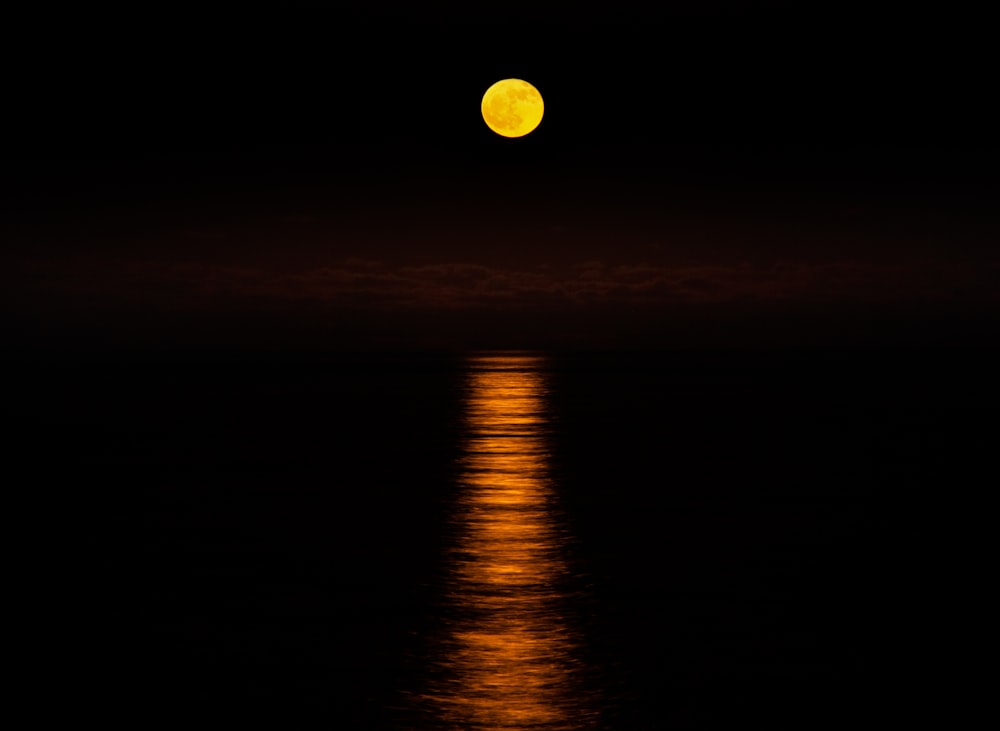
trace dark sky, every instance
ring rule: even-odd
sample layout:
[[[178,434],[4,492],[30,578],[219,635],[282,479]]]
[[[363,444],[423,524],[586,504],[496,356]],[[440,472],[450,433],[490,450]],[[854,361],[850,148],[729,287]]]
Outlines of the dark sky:
[[[980,342],[997,318],[1000,278],[997,151],[988,46],[968,23],[938,14],[876,21],[867,15],[765,11],[734,3],[688,4],[584,17],[568,10],[524,11],[496,19],[481,11],[286,11],[280,15],[84,17],[23,21],[8,52],[0,228],[3,237],[4,325],[11,339],[27,345],[178,347],[209,345],[314,348],[544,345],[669,347],[902,342]],[[485,88],[504,77],[524,78],[541,90],[547,107],[539,129],[522,139],[502,139],[485,128],[478,107]]]

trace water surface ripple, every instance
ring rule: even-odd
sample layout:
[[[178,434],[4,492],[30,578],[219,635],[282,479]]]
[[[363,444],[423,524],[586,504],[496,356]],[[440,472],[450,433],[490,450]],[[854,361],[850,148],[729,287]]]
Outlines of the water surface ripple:
[[[466,369],[463,446],[459,474],[459,491],[451,519],[454,538],[448,556],[443,636],[433,651],[430,688],[423,698],[440,728],[469,729],[584,729],[596,725],[596,710],[583,686],[582,635],[573,620],[575,602],[581,597],[566,555],[568,536],[559,512],[550,469],[548,387],[544,356],[519,353],[482,353],[469,358]]]

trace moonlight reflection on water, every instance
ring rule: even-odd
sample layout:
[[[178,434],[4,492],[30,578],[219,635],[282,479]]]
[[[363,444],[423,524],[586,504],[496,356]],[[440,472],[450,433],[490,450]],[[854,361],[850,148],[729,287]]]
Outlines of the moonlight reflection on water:
[[[454,536],[447,568],[445,629],[442,640],[434,649],[431,687],[424,697],[440,727],[471,729],[580,729],[594,726],[597,715],[582,686],[581,635],[571,620],[572,602],[578,596],[564,550],[568,537],[558,518],[549,467],[547,385],[543,358],[534,354],[479,354],[468,359],[465,392],[465,432],[457,502],[451,519]]]

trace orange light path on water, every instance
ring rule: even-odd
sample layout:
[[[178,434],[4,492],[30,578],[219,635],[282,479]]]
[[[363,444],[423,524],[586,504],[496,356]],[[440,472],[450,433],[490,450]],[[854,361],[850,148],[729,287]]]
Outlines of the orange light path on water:
[[[448,602],[455,610],[440,657],[444,680],[425,698],[433,703],[445,727],[459,729],[578,729],[590,726],[576,680],[581,668],[575,656],[579,641],[563,615],[569,597],[565,588],[569,570],[563,556],[566,534],[553,515],[553,493],[548,473],[546,382],[540,358],[528,355],[481,355],[470,360],[466,396],[466,432],[459,498],[453,518],[458,534],[450,556]]]

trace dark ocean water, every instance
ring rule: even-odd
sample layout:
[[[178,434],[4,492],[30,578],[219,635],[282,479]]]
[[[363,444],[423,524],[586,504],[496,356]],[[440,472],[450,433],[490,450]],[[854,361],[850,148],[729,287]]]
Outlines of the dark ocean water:
[[[60,707],[107,724],[280,722],[287,726],[362,729],[608,729],[761,727],[832,728],[890,717],[902,668],[926,649],[909,631],[932,599],[901,601],[933,568],[943,527],[912,520],[944,505],[949,486],[977,479],[991,449],[998,402],[986,363],[932,361],[907,354],[581,354],[494,352],[488,353],[144,358],[65,361],[20,370],[11,417],[20,429],[12,451],[23,461],[22,488],[50,519],[21,544],[23,555],[47,568],[37,572],[40,676]]]

